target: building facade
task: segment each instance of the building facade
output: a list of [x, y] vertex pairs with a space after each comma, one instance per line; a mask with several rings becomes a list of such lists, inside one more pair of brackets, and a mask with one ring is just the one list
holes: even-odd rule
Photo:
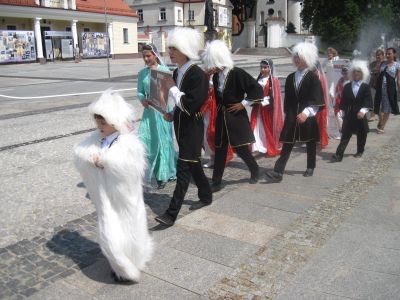
[[[165, 50], [165, 38], [168, 34], [168, 32], [176, 27], [183, 27], [183, 26], [195, 28], [202, 32], [206, 32], [205, 21], [206, 1], [202, 0], [178, 0], [174, 1], [168, 0], [125, 0], [137, 13], [139, 18], [138, 25], [138, 32], [141, 37], [148, 36], [148, 41], [152, 41], [163, 53]], [[214, 24], [215, 28], [218, 33], [218, 38], [226, 41], [228, 45], [231, 45], [232, 37], [232, 6], [229, 0], [213, 0], [214, 16]], [[147, 39], [143, 38], [144, 42]]]
[[121, 0], [108, 1], [106, 8], [103, 0], [0, 0], [0, 63], [11, 62], [38, 61], [43, 62], [48, 60], [72, 58], [77, 44], [84, 58], [90, 58], [110, 56], [117, 58], [136, 56], [138, 52], [137, 33], [137, 26], [138, 16], [128, 5]]

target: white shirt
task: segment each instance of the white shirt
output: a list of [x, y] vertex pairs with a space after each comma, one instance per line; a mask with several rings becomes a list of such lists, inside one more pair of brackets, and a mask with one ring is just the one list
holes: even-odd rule
[[[362, 81], [353, 81], [351, 82], [352, 88], [352, 89], [354, 97], [356, 97], [360, 88], [360, 87], [362, 83]], [[362, 108], [361, 107], [360, 112], [364, 113], [364, 114], [368, 112], [370, 110], [367, 108]]]
[[117, 131], [101, 139], [101, 149], [108, 148], [119, 135], [119, 132]]
[[177, 85], [170, 88], [168, 95], [168, 101], [172, 102], [182, 110], [183, 110], [181, 102], [181, 97], [186, 94], [185, 93], [180, 91], [178, 87], [180, 86], [182, 80], [185, 73], [188, 69], [188, 68], [194, 63], [190, 60], [185, 63], [185, 64], [178, 68], [178, 73], [177, 77], [176, 82]]
[[[299, 88], [301, 82], [306, 73], [310, 70], [307, 69], [303, 69], [305, 70], [297, 70], [295, 73], [295, 78], [296, 88]], [[302, 111], [307, 117], [314, 116], [316, 115], [319, 109], [318, 106], [310, 106], [303, 109], [305, 110]]]
[[[269, 79], [269, 77], [263, 77], [259, 79], [258, 82], [263, 88], [264, 89], [265, 89], [265, 85], [266, 86]], [[269, 96], [265, 96], [263, 99], [263, 101], [261, 103], [262, 106], [266, 106], [270, 104], [269, 100], [270, 98]]]

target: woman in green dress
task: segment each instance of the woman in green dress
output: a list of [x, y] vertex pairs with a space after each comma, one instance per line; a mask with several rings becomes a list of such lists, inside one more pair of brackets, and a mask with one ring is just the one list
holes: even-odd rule
[[163, 65], [161, 57], [153, 44], [143, 45], [142, 54], [146, 67], [138, 73], [138, 78], [137, 89], [138, 97], [144, 107], [144, 109], [139, 129], [140, 138], [146, 147], [148, 162], [148, 168], [146, 176], [147, 182], [150, 183], [154, 174], [157, 181], [158, 187], [160, 189], [164, 188], [167, 182], [176, 178], [176, 168], [177, 154], [174, 148], [173, 131], [171, 123], [164, 120], [163, 115], [157, 111], [150, 107], [150, 70], [155, 69], [165, 71], [169, 71], [168, 67]]

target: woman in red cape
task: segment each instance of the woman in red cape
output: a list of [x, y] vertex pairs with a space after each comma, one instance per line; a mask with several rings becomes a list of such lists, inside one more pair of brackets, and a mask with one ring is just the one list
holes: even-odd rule
[[319, 78], [319, 79], [321, 83], [324, 96], [324, 98], [325, 106], [321, 109], [318, 112], [316, 116], [318, 125], [319, 126], [320, 136], [320, 148], [323, 149], [327, 147], [328, 143], [328, 133], [327, 129], [328, 117], [328, 91], [327, 86], [328, 88], [326, 76], [322, 70], [321, 65], [318, 60], [314, 71]]
[[[207, 163], [202, 166], [206, 168], [211, 168], [214, 164], [215, 142], [215, 133], [216, 111], [216, 101], [214, 92], [214, 88], [211, 80], [209, 89], [207, 101], [202, 105], [201, 111], [203, 116], [205, 129], [204, 134], [204, 138], [203, 145], [205, 151], [205, 155], [210, 157], [210, 159]], [[233, 157], [233, 150], [229, 145], [227, 154], [226, 165]]]
[[278, 78], [274, 76], [274, 71], [272, 59], [263, 59], [260, 64], [260, 73], [257, 79], [260, 85], [264, 87], [264, 100], [259, 104], [254, 105], [252, 110], [250, 123], [256, 140], [252, 147], [252, 151], [255, 152], [266, 153], [266, 155], [272, 157], [280, 154], [281, 145], [279, 141], [280, 133], [283, 126], [283, 113], [280, 86]]

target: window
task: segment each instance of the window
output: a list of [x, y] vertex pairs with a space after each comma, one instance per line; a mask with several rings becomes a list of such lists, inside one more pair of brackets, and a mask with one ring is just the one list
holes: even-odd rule
[[85, 28], [84, 27], [83, 32], [90, 32], [90, 28]]
[[178, 9], [177, 14], [177, 20], [178, 22], [182, 22], [182, 10]]
[[261, 25], [264, 24], [265, 19], [264, 15], [264, 11], [261, 11], [260, 14], [260, 23]]
[[274, 0], [270, 0], [269, 1], [268, 0], [266, 4], [268, 5], [269, 4], [273, 4], [276, 2]]
[[71, 27], [67, 27], [66, 26], [65, 31], [70, 32], [71, 32]]
[[268, 12], [268, 16], [273, 16], [275, 11], [273, 10], [275, 9], [269, 9]]
[[165, 21], [166, 19], [166, 9], [164, 8], [160, 8], [159, 20], [161, 21]]
[[195, 20], [194, 19], [194, 10], [189, 10], [188, 13], [188, 19], [191, 21]]
[[123, 28], [123, 38], [124, 44], [128, 44], [129, 43], [128, 34], [128, 28]]
[[143, 9], [138, 9], [137, 12], [139, 18], [139, 22], [143, 22]]
[[7, 30], [16, 30], [17, 29], [16, 25], [7, 25]]

